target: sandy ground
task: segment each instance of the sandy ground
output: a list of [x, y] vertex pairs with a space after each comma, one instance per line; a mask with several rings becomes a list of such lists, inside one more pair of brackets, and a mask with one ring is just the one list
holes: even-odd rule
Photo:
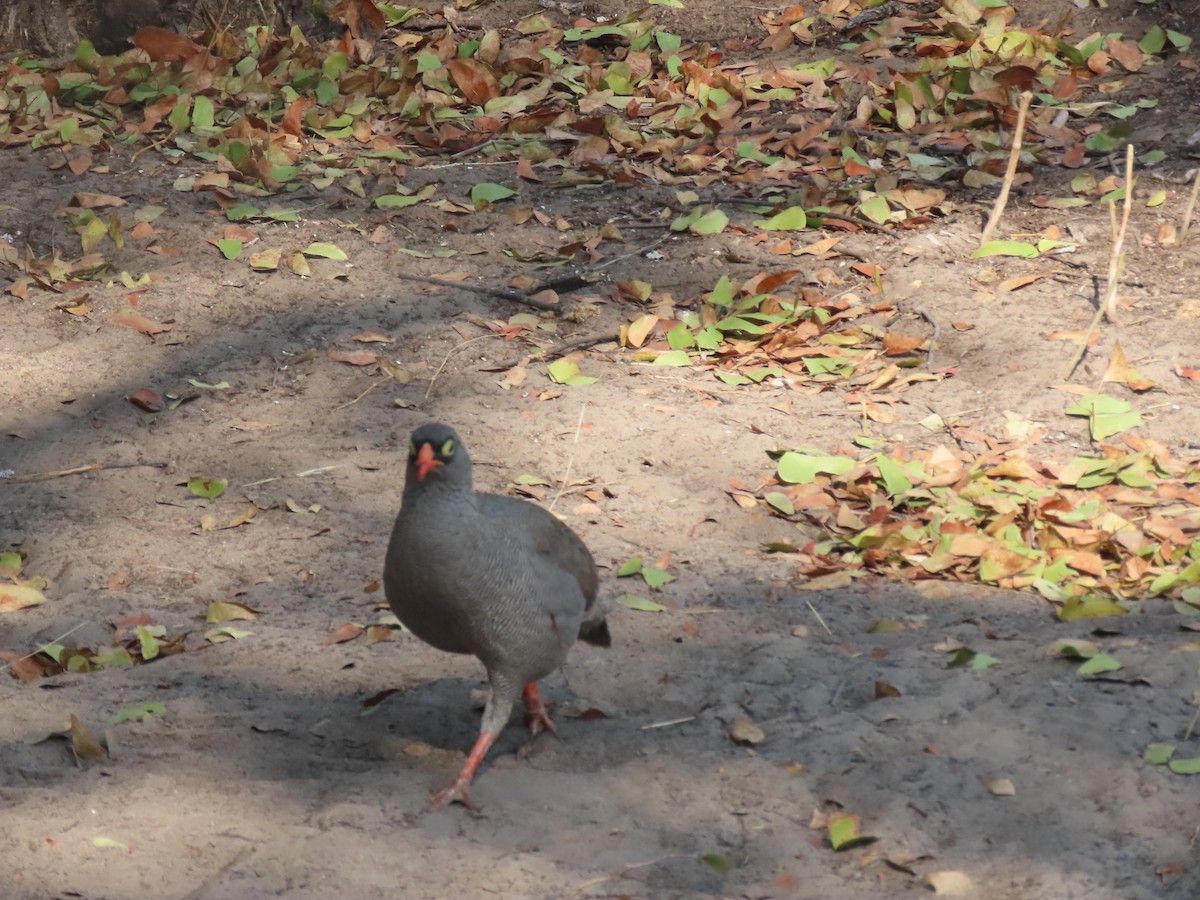
[[[212, 203], [169, 188], [180, 170], [116, 155], [110, 173], [74, 177], [21, 148], [7, 151], [0, 229], [47, 247], [78, 239], [46, 214], [80, 190], [118, 193], [138, 205], [160, 197], [169, 210], [159, 221], [179, 258], [154, 257], [131, 245], [115, 257], [117, 268], [160, 276], [138, 309], [174, 329], [153, 338], [111, 323], [122, 289], [90, 286], [90, 316], [67, 316], [49, 295], [0, 298], [0, 467], [22, 475], [100, 463], [125, 467], [0, 486], [0, 550], [21, 550], [27, 575], [47, 575], [49, 603], [0, 617], [0, 650], [24, 654], [68, 632], [67, 645], [111, 646], [114, 622], [145, 613], [188, 650], [131, 668], [0, 683], [0, 896], [7, 898], [629, 897], [884, 898], [929, 894], [931, 873], [961, 871], [988, 900], [1165, 900], [1200, 896], [1196, 783], [1141, 760], [1149, 743], [1181, 740], [1194, 711], [1198, 656], [1166, 601], [1117, 622], [1061, 624], [1041, 598], [965, 586], [913, 587], [869, 580], [838, 590], [808, 590], [786, 555], [763, 555], [764, 542], [802, 539], [792, 524], [731, 502], [730, 481], [754, 486], [774, 470], [767, 451], [800, 447], [844, 449], [859, 433], [922, 447], [938, 441], [915, 423], [932, 413], [999, 435], [1009, 409], [1041, 422], [1048, 435], [1040, 452], [1060, 459], [1089, 447], [1083, 422], [1061, 414], [1072, 398], [1055, 388], [1075, 345], [1046, 335], [1087, 326], [1109, 249], [1106, 210], [1039, 211], [1017, 195], [1007, 227], [1021, 233], [1068, 221], [1085, 239], [1075, 267], [1038, 263], [1049, 276], [1013, 295], [987, 285], [1031, 270], [1027, 261], [968, 261], [982, 208], [964, 198], [953, 215], [914, 233], [851, 236], [847, 244], [888, 270], [894, 332], [929, 336], [922, 309], [941, 323], [936, 362], [955, 376], [912, 386], [896, 399], [893, 424], [864, 423], [837, 386], [820, 394], [779, 383], [732, 389], [704, 372], [651, 367], [606, 344], [578, 358], [594, 385], [556, 388], [534, 362], [523, 385], [505, 387], [505, 369], [532, 351], [471, 323], [530, 312], [501, 300], [398, 281], [388, 273], [471, 271], [471, 283], [501, 285], [523, 270], [502, 251], [565, 239], [493, 216], [484, 234], [448, 233], [437, 213], [418, 213], [374, 243], [371, 229], [388, 221], [363, 203], [301, 191], [302, 223], [273, 226], [276, 242], [336, 241], [353, 262], [314, 261], [312, 278], [257, 275], [214, 254]], [[399, 631], [376, 643], [326, 641], [338, 627], [379, 621], [382, 554], [399, 499], [409, 430], [431, 418], [455, 424], [473, 452], [479, 488], [503, 492], [523, 473], [546, 480], [540, 496], [586, 539], [602, 566], [605, 597], [636, 589], [615, 570], [633, 555], [667, 560], [675, 580], [654, 596], [668, 612], [614, 611], [612, 650], [577, 646], [564, 673], [544, 685], [562, 733], [516, 758], [524, 736], [514, 724], [497, 743], [474, 788], [483, 810], [421, 813], [428, 792], [453, 777], [478, 728], [467, 698], [483, 673], [476, 660], [440, 654]], [[1162, 391], [1131, 399], [1148, 417], [1142, 432], [1192, 457], [1197, 388], [1173, 375], [1175, 365], [1200, 366], [1196, 245], [1168, 252], [1154, 240], [1160, 223], [1178, 220], [1187, 187], [1164, 181], [1168, 203], [1134, 212], [1123, 326], [1107, 330], [1075, 382], [1096, 383], [1115, 342]], [[779, 265], [745, 234], [669, 239], [656, 261], [632, 254], [606, 272], [615, 281], [639, 277], [684, 298]], [[655, 196], [620, 188], [604, 193], [546, 192], [542, 206], [581, 234]], [[369, 328], [395, 339], [386, 352], [415, 376], [408, 385], [329, 359]], [[1126, 664], [1114, 677], [1085, 680], [1049, 650], [1063, 636], [1099, 639]], [[1151, 131], [1176, 146], [1200, 124], [1197, 81], [1183, 81]], [[581, 325], [560, 321], [553, 339], [615, 328], [640, 313], [602, 283], [589, 291], [599, 315]], [[212, 601], [236, 601], [259, 611], [243, 639], [208, 645], [203, 614]], [[59, 732], [72, 714], [109, 740], [111, 757], [78, 767]], [[822, 819], [852, 812], [875, 843], [839, 853], [830, 849]], [[754, 33], [752, 14], [698, 3], [694, 28]], [[947, 667], [945, 645], [956, 639], [1001, 660], [985, 671]], [[128, 399], [138, 389], [196, 397], [171, 410], [147, 413]], [[195, 476], [230, 480], [219, 500], [198, 500], [181, 485]], [[765, 739], [749, 748], [729, 738], [741, 718], [760, 726]], [[460, 250], [452, 264], [397, 254], [399, 248]], [[161, 715], [112, 724], [121, 709], [161, 703]], [[445, 179], [481, 180], [468, 160]], [[1065, 176], [1043, 171], [1039, 188], [1052, 192]], [[1059, 4], [1022, 5], [1027, 20]], [[883, 619], [902, 623], [901, 631], [872, 632]], [[847, 285], [864, 281], [837, 261]], [[901, 695], [875, 699], [881, 681]]]

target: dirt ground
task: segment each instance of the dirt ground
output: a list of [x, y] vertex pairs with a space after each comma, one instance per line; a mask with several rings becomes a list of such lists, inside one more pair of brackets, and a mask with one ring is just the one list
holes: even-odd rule
[[[1000, 435], [1008, 409], [1040, 422], [1050, 436], [1039, 450], [1061, 459], [1090, 448], [1084, 421], [1062, 415], [1074, 396], [1057, 389], [1076, 345], [1047, 335], [1088, 326], [1109, 253], [1108, 211], [1097, 205], [1066, 211], [1034, 208], [1031, 196], [1058, 191], [1071, 174], [1047, 169], [1013, 198], [1004, 230], [1027, 234], [1064, 222], [1083, 243], [1071, 262], [969, 259], [989, 199], [960, 194], [953, 215], [913, 232], [851, 235], [845, 243], [888, 270], [887, 292], [905, 314], [890, 330], [929, 336], [924, 310], [940, 323], [935, 365], [956, 375], [910, 387], [883, 428], [846, 406], [843, 386], [815, 394], [780, 382], [734, 389], [703, 372], [649, 366], [604, 343], [578, 360], [595, 384], [557, 388], [534, 363], [523, 385], [504, 387], [505, 369], [531, 351], [470, 323], [529, 312], [500, 299], [395, 280], [392, 273], [472, 272], [471, 283], [500, 286], [528, 270], [503, 251], [555, 246], [575, 232], [517, 229], [496, 213], [484, 233], [447, 232], [438, 212], [415, 214], [371, 241], [384, 215], [310, 190], [288, 198], [305, 213], [286, 242], [336, 241], [353, 261], [314, 260], [311, 278], [256, 274], [213, 253], [214, 210], [200, 195], [170, 190], [181, 169], [117, 153], [108, 172], [75, 177], [25, 148], [1, 151], [0, 233], [77, 251], [79, 238], [49, 212], [83, 189], [168, 206], [160, 225], [180, 257], [153, 256], [130, 244], [115, 267], [158, 276], [139, 311], [174, 328], [153, 338], [110, 322], [124, 288], [89, 285], [91, 315], [68, 316], [46, 297], [0, 296], [0, 467], [20, 475], [104, 463], [107, 469], [29, 482], [0, 481], [0, 549], [25, 553], [25, 573], [50, 577], [49, 603], [0, 617], [0, 650], [28, 653], [47, 641], [109, 646], [115, 621], [145, 612], [189, 650], [135, 667], [0, 684], [0, 897], [13, 898], [637, 897], [890, 898], [931, 894], [930, 874], [961, 871], [987, 900], [1159, 900], [1200, 897], [1196, 782], [1141, 760], [1151, 742], [1181, 742], [1194, 713], [1199, 659], [1165, 600], [1119, 621], [1060, 623], [1039, 596], [944, 584], [930, 590], [868, 579], [839, 590], [808, 590], [786, 554], [764, 555], [765, 542], [799, 540], [795, 525], [731, 502], [730, 480], [754, 486], [774, 470], [767, 451], [803, 447], [846, 450], [858, 434], [921, 446], [939, 441], [916, 424], [931, 413]], [[517, 759], [524, 734], [514, 721], [493, 750], [474, 787], [482, 811], [421, 812], [429, 791], [453, 778], [479, 727], [467, 699], [483, 673], [476, 660], [441, 654], [400, 631], [381, 643], [324, 641], [339, 626], [379, 620], [382, 553], [400, 498], [408, 432], [429, 419], [455, 424], [472, 452], [479, 488], [503, 493], [523, 473], [546, 480], [543, 496], [593, 548], [608, 599], [633, 589], [615, 570], [633, 555], [668, 560], [676, 579], [654, 596], [668, 612], [613, 611], [613, 649], [576, 646], [565, 672], [544, 684], [562, 733]], [[1197, 388], [1173, 369], [1200, 365], [1200, 244], [1165, 250], [1155, 236], [1185, 205], [1188, 137], [1200, 128], [1198, 72], [1174, 67], [1136, 79], [1131, 90], [1164, 100], [1136, 126], [1174, 154], [1148, 181], [1169, 194], [1162, 207], [1134, 209], [1120, 326], [1107, 326], [1074, 383], [1096, 385], [1115, 342], [1160, 391], [1129, 398], [1148, 420], [1140, 432], [1194, 457]], [[632, 254], [605, 271], [615, 281], [641, 278], [684, 298], [780, 264], [746, 234], [670, 238], [653, 258]], [[606, 191], [546, 191], [538, 206], [580, 232], [669, 196], [618, 186]], [[1133, 15], [1200, 32], [1173, 7], [1112, 0], [1105, 11], [1048, 1], [1017, 4], [1026, 23], [1073, 13], [1079, 29], [1141, 31]], [[696, 0], [662, 19], [688, 38], [762, 36], [755, 11]], [[327, 358], [369, 328], [395, 338], [386, 352], [415, 375], [408, 385]], [[1062, 637], [1093, 637], [1122, 657], [1120, 677], [1084, 680], [1048, 649]], [[603, 283], [588, 290], [599, 315], [581, 324], [559, 321], [556, 338], [616, 327], [640, 313]], [[204, 610], [225, 599], [260, 611], [243, 639], [206, 645]], [[71, 715], [109, 737], [111, 758], [78, 767], [59, 733]], [[834, 853], [819, 820], [842, 810], [857, 814], [874, 844]], [[947, 667], [941, 644], [954, 639], [987, 649], [1001, 664], [983, 671]], [[128, 399], [138, 389], [197, 397], [165, 412], [145, 412]], [[199, 500], [181, 485], [195, 476], [230, 480], [219, 500]], [[730, 729], [750, 717], [766, 735], [754, 748], [733, 743]], [[1049, 272], [1017, 294], [994, 291], [996, 278]], [[512, 21], [533, 5], [507, 0], [478, 15]], [[449, 183], [480, 180], [469, 158], [440, 172]], [[153, 702], [164, 713], [109, 725], [120, 710]], [[403, 255], [397, 249], [460, 251], [450, 262]], [[876, 700], [876, 681], [893, 685], [902, 696]], [[885, 618], [905, 625], [895, 633], [868, 631]], [[846, 285], [864, 280], [836, 261]]]

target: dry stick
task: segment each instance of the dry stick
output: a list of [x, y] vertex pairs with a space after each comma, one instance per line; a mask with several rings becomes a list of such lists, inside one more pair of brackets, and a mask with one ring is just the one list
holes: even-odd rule
[[446, 354], [432, 378], [423, 399], [428, 399], [438, 378], [448, 362], [451, 356], [465, 347], [477, 341], [499, 336], [495, 334], [489, 333], [466, 340], [462, 343], [450, 349]]
[[1069, 379], [1085, 355], [1091, 340], [1099, 325], [1102, 318], [1113, 321], [1110, 306], [1115, 307], [1115, 300], [1120, 263], [1120, 255], [1127, 227], [1131, 205], [1133, 145], [1127, 145], [1125, 199], [1125, 205], [1121, 224], [1118, 228], [1115, 219], [1115, 206], [1110, 202], [1110, 216], [1114, 237], [1108, 272], [1109, 282], [1100, 298], [1097, 309], [1077, 350], [1063, 376], [1064, 380]]
[[834, 636], [832, 632], [819, 613], [810, 601], [806, 599], [806, 602], [810, 610], [821, 625], [829, 637], [833, 638]]
[[1123, 245], [1127, 232], [1132, 203], [1133, 185], [1133, 169], [1134, 149], [1132, 144], [1127, 144], [1125, 175], [1125, 193], [1121, 224], [1116, 234], [1108, 267], [1108, 282], [1101, 307], [1109, 324], [1115, 322], [1116, 298], [1121, 270]]
[[247, 483], [239, 486], [239, 490], [281, 480], [288, 477], [294, 477], [299, 478], [312, 476], [325, 473], [340, 468], [343, 464], [323, 466], [307, 470], [288, 476], [274, 476]]
[[640, 863], [628, 865], [619, 870], [598, 878], [592, 879], [581, 884], [571, 896], [570, 900], [582, 897], [587, 888], [610, 881], [618, 880], [624, 877], [630, 872], [666, 861], [678, 859], [694, 859], [695, 857], [689, 854], [671, 854]]
[[480, 295], [509, 300], [543, 310], [550, 311], [558, 311], [562, 310], [562, 304], [536, 299], [514, 289], [489, 287], [469, 284], [436, 277], [393, 272], [391, 276], [397, 279], [420, 283], [460, 289]]
[[371, 392], [393, 376], [387, 375], [388, 376], [373, 383], [352, 400], [333, 408], [335, 412], [353, 405], [361, 400]]
[[30, 482], [109, 469], [144, 467], [164, 468], [169, 464], [163, 460], [162, 462], [146, 462], [112, 463], [108, 464], [98, 463], [61, 470], [42, 472], [4, 478], [0, 478], [0, 484], [5, 483]]
[[[15, 661], [21, 662], [31, 658], [51, 645], [59, 642], [83, 626], [86, 622], [80, 622], [61, 635], [47, 643], [40, 645], [33, 651], [25, 656]], [[0, 673], [10, 668], [10, 664], [6, 663], [0, 666]]]
[[[568, 459], [566, 470], [562, 480], [562, 485], [559, 491], [553, 500], [548, 506], [551, 511], [568, 487], [574, 456], [574, 446]], [[573, 444], [577, 445], [582, 427], [586, 408], [586, 404], [582, 402]]]
[[981, 236], [980, 247], [990, 241], [998, 225], [1006, 205], [1011, 186], [1015, 177], [1027, 114], [1032, 97], [1030, 90], [1021, 93], [1015, 132], [1013, 138], [1008, 164], [1001, 189]]
[[576, 337], [565, 341], [555, 346], [530, 355], [525, 358], [524, 363], [535, 362], [562, 356], [579, 349], [589, 348], [597, 344], [619, 341], [620, 337], [619, 332], [598, 332]]
[[1178, 241], [1178, 246], [1182, 247], [1187, 237], [1194, 211], [1200, 191], [1200, 167], [1198, 167], [1190, 196], [1185, 212]]

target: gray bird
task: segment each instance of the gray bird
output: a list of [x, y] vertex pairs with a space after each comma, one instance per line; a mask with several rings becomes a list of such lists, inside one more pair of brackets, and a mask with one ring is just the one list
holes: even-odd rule
[[431, 795], [429, 809], [457, 801], [474, 810], [468, 786], [489, 749], [507, 723], [517, 696], [523, 697], [527, 724], [532, 734], [556, 730], [538, 693], [537, 681], [560, 667], [576, 638], [605, 648], [612, 644], [603, 609], [597, 604], [598, 576], [593, 557], [583, 541], [567, 526], [533, 502], [473, 491], [471, 461], [455, 430], [443, 424], [426, 424], [412, 432], [402, 507], [396, 519], [386, 557], [384, 579], [387, 600], [400, 621], [423, 641], [445, 652], [473, 654], [485, 665], [491, 690], [475, 745], [453, 784]]

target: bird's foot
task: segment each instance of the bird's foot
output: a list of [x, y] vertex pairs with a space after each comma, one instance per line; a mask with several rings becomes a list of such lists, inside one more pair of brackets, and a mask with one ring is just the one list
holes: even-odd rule
[[460, 778], [444, 789], [431, 793], [426, 808], [426, 813], [444, 808], [447, 804], [460, 803], [473, 812], [479, 810], [471, 795], [469, 788], [469, 781], [464, 781]]
[[525, 722], [533, 738], [546, 731], [557, 735], [557, 729], [550, 717], [535, 684], [530, 684], [523, 689], [523, 699], [525, 707]]

